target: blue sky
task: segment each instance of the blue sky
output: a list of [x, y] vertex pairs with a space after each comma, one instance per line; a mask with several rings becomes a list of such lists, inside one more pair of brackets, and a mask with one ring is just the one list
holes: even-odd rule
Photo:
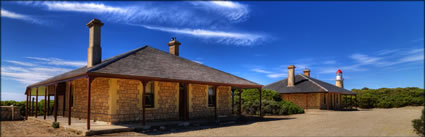
[[103, 60], [146, 44], [168, 52], [167, 44], [171, 37], [176, 37], [181, 43], [180, 56], [233, 74], [264, 85], [286, 78], [288, 65], [296, 65], [296, 73], [302, 73], [303, 68], [310, 68], [312, 77], [334, 84], [336, 69], [342, 69], [345, 80], [345, 88], [417, 87], [424, 88], [424, 2], [240, 2], [196, 1], [174, 2], [69, 2], [2, 2], [1, 13], [1, 84], [2, 100], [25, 100], [24, 91], [27, 85], [82, 66], [86, 65], [88, 42], [88, 28], [84, 25], [94, 18], [98, 18], [104, 22], [101, 41]]

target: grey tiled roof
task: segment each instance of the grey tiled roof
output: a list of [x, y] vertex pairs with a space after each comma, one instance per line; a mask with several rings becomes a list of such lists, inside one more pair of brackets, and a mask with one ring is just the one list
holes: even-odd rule
[[295, 75], [295, 80], [294, 87], [287, 87], [288, 79], [284, 79], [270, 84], [269, 85], [265, 85], [264, 89], [271, 89], [276, 91], [280, 93], [304, 93], [325, 92], [335, 92], [345, 94], [357, 94], [343, 88], [340, 88], [336, 86], [316, 79], [299, 74]]
[[83, 67], [48, 79], [31, 85], [29, 87], [42, 85], [57, 81], [58, 81], [92, 72], [110, 74], [126, 75], [131, 76], [142, 76], [160, 78], [178, 80], [183, 80], [205, 82], [219, 83], [243, 85], [257, 86], [261, 86], [261, 85], [219, 70], [200, 64], [178, 56], [173, 55], [163, 51], [148, 46], [144, 46], [139, 48], [103, 61], [101, 63], [89, 68]]

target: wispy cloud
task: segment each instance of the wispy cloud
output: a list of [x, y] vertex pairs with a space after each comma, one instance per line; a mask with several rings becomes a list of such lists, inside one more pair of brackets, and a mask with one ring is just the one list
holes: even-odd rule
[[21, 14], [6, 10], [2, 8], [1, 11], [1, 17], [9, 18], [14, 19], [21, 20], [29, 22], [38, 24], [42, 24], [44, 22], [40, 20], [28, 15]]
[[399, 49], [388, 49], [379, 51], [378, 52], [377, 54], [380, 55], [385, 55], [394, 53], [399, 51]]
[[78, 61], [67, 61], [62, 59], [54, 58], [49, 58], [33, 57], [27, 57], [27, 58], [40, 61], [43, 61], [39, 63], [53, 65], [64, 66], [81, 67], [86, 65], [87, 64], [86, 62]]
[[265, 74], [266, 77], [273, 78], [281, 78], [287, 76], [287, 73], [281, 72], [274, 72], [258, 68], [254, 68], [252, 69], [251, 70], [251, 71], [263, 74]]
[[272, 73], [272, 72], [261, 69], [257, 68], [252, 69], [250, 70], [255, 72], [268, 74]]
[[95, 13], [116, 13], [123, 14], [127, 13], [129, 9], [128, 8], [124, 8], [118, 7], [108, 6], [104, 4], [100, 3], [88, 3], [68, 2], [45, 2], [43, 3], [49, 10], [66, 11], [82, 12]]
[[413, 49], [408, 52], [410, 54], [423, 53], [424, 52], [424, 48], [420, 48], [418, 49]]
[[13, 67], [5, 66], [7, 67], [2, 67], [1, 73], [3, 78], [4, 77], [17, 81], [18, 81], [24, 84], [31, 84], [39, 81], [44, 80], [58, 74], [63, 73], [67, 71], [69, 71], [69, 69], [59, 68], [50, 67], [48, 68], [39, 68], [19, 67]]
[[1, 68], [2, 79], [7, 79], [17, 81], [24, 84], [32, 84], [49, 78], [53, 76], [61, 74], [72, 70], [72, 68], [84, 66], [86, 62], [78, 61], [69, 61], [61, 59], [55, 58], [50, 58], [30, 57], [26, 57], [32, 61], [24, 62], [25, 61], [6, 60], [4, 61], [11, 64], [4, 64]]
[[287, 76], [287, 74], [285, 73], [274, 73], [272, 74], [268, 74], [267, 77], [272, 78], [282, 78]]
[[18, 61], [10, 60], [5, 60], [5, 62], [12, 63], [17, 65], [28, 66], [35, 66], [35, 64], [31, 63]]
[[203, 6], [203, 9], [206, 10], [218, 13], [232, 21], [238, 22], [246, 20], [247, 17], [248, 19], [249, 11], [250, 13], [248, 6], [237, 2], [227, 1], [208, 1], [204, 2], [192, 2], [193, 5], [199, 6]]
[[244, 45], [249, 46], [259, 42], [259, 41], [263, 41], [264, 37], [260, 35], [247, 33], [233, 32], [215, 31], [211, 30], [199, 29], [187, 29], [189, 28], [182, 29], [174, 28], [162, 27], [143, 25], [139, 25], [141, 26], [148, 29], [161, 31], [166, 32], [188, 35], [203, 38], [214, 38], [219, 42], [224, 44], [233, 45]]
[[357, 61], [358, 63], [363, 64], [368, 64], [375, 63], [380, 60], [382, 59], [378, 57], [372, 57], [367, 55], [361, 54], [357, 54], [359, 53], [355, 54], [354, 54], [349, 57]]
[[[46, 1], [44, 2], [20, 2], [21, 4], [41, 7], [51, 11], [74, 12], [93, 14], [98, 15], [108, 21], [130, 25], [138, 25], [148, 29], [165, 32], [181, 34], [200, 38], [208, 42], [215, 42], [230, 45], [246, 45], [248, 46], [261, 44], [264, 40], [266, 38], [264, 34], [256, 34], [243, 31], [235, 31], [224, 29], [222, 28], [228, 28], [231, 24], [245, 21], [249, 16], [249, 7], [246, 5], [238, 2], [226, 1], [208, 1], [164, 3], [160, 2], [135, 2], [135, 4], [129, 4], [117, 3], [113, 5], [109, 3], [95, 2], [78, 2], [56, 1]], [[156, 26], [148, 25], [150, 24], [155, 24]]]

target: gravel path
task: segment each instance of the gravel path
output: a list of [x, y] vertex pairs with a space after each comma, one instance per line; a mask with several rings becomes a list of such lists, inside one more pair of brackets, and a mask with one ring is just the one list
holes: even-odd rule
[[[375, 109], [355, 111], [330, 111], [308, 110], [306, 114], [293, 115], [289, 116], [265, 116], [270, 121], [255, 122], [247, 124], [217, 127], [188, 127], [187, 129], [163, 132], [151, 133], [147, 135], [174, 136], [417, 136], [413, 130], [411, 121], [420, 117], [421, 111], [424, 107], [402, 107], [404, 108], [382, 109]], [[33, 121], [1, 121], [1, 136], [76, 136], [77, 134], [67, 131], [62, 128], [58, 129], [53, 129], [49, 124]], [[107, 134], [104, 136], [142, 136], [147, 134], [135, 132], [126, 132], [122, 133]]]
[[[367, 110], [363, 109], [359, 111], [331, 111], [309, 110], [305, 114], [286, 116], [266, 116], [266, 118], [273, 118], [279, 120], [274, 120], [262, 122], [256, 122], [244, 125], [222, 127], [197, 130], [192, 130], [185, 132], [165, 133], [159, 135], [168, 136], [418, 136], [414, 133], [411, 121], [420, 117], [421, 111], [424, 107], [402, 107], [404, 108], [382, 109], [373, 109]], [[139, 135], [147, 135], [142, 133], [132, 132], [126, 132], [128, 133], [108, 134], [111, 135], [128, 135], [132, 136]]]

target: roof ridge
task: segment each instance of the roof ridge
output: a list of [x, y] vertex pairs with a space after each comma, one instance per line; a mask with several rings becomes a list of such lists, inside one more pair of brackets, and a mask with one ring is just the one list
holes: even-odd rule
[[303, 75], [299, 74], [297, 74], [303, 77], [311, 82], [315, 85], [325, 90], [326, 91], [327, 91], [329, 90], [325, 88], [319, 84], [307, 77]]
[[88, 69], [87, 72], [95, 71], [106, 66], [123, 58], [128, 57], [128, 56], [148, 47], [150, 46], [147, 45], [140, 47], [122, 54], [109, 58], [110, 59], [112, 60], [105, 59], [108, 60], [98, 65]]
[[[188, 61], [192, 63], [194, 63], [198, 65], [206, 67], [220, 72], [228, 74], [232, 76], [240, 79], [245, 80], [254, 84], [261, 85], [261, 84], [245, 79], [235, 75], [231, 74], [227, 72], [222, 71], [212, 67], [206, 66], [208, 65], [201, 64], [185, 58], [180, 56], [178, 56], [172, 55], [174, 56], [177, 58], [184, 59], [182, 60]], [[152, 47], [152, 49], [154, 49], [160, 51], [164, 53], [169, 54], [171, 55], [171, 54], [165, 51], [158, 49]]]

